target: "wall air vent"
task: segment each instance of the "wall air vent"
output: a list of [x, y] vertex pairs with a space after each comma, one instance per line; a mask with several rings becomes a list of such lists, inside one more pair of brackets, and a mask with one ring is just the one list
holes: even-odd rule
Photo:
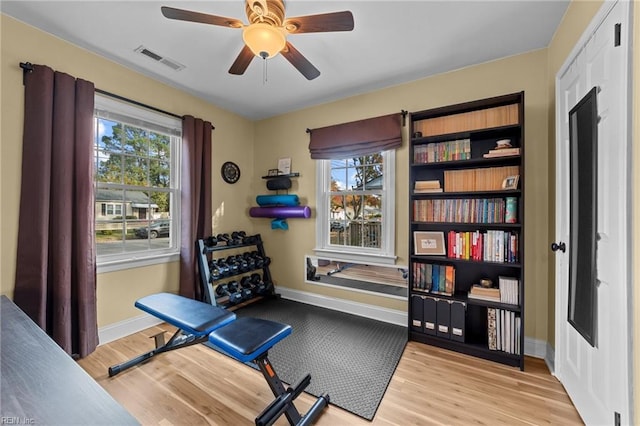
[[181, 64], [176, 61], [158, 54], [152, 51], [141, 45], [137, 48], [134, 51], [166, 66], [170, 68], [175, 71], [179, 71], [185, 68], [185, 66]]

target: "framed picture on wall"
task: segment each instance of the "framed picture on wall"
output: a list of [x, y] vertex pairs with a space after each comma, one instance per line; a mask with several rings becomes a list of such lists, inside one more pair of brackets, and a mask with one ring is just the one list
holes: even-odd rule
[[288, 158], [280, 158], [278, 161], [278, 168], [279, 174], [290, 174], [291, 172], [291, 159], [290, 157]]
[[438, 231], [433, 232], [429, 231], [414, 231], [414, 254], [419, 255], [446, 255], [446, 250], [444, 238], [444, 232]]

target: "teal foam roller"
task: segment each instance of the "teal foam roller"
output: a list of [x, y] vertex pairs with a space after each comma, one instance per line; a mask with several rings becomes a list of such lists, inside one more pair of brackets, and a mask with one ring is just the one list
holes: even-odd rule
[[286, 218], [311, 218], [311, 210], [309, 206], [274, 206], [272, 207], [251, 207], [249, 213], [250, 217], [271, 218], [283, 219]]
[[287, 206], [297, 206], [300, 204], [299, 197], [293, 194], [283, 194], [279, 195], [259, 195], [256, 197], [256, 201], [259, 206], [276, 206], [280, 205]]

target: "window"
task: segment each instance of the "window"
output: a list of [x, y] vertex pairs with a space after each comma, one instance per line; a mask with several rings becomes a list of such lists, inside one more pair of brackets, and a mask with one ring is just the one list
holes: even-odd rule
[[388, 150], [364, 156], [318, 161], [317, 218], [317, 246], [315, 250], [318, 255], [347, 260], [393, 264], [395, 260], [395, 211], [394, 207], [395, 199], [394, 181], [395, 171], [395, 150]]
[[94, 155], [96, 249], [99, 271], [112, 270], [160, 262], [175, 258], [179, 253], [179, 207], [180, 199], [179, 174], [179, 159], [182, 125], [180, 120], [108, 98], [96, 95]]

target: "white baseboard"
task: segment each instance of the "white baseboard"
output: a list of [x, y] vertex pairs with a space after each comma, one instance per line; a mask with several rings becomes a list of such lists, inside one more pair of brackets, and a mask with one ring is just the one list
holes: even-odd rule
[[376, 320], [406, 327], [408, 323], [407, 314], [406, 312], [350, 301], [292, 289], [281, 287], [277, 287], [277, 292], [281, 294], [282, 298], [312, 305], [343, 312]]
[[110, 342], [127, 336], [143, 330], [150, 327], [160, 324], [163, 322], [157, 318], [147, 314], [143, 314], [143, 315], [99, 328], [98, 333], [99, 341], [99, 345], [105, 344]]
[[546, 358], [547, 350], [547, 342], [533, 338], [529, 338], [525, 337], [524, 348], [524, 354], [532, 357], [544, 359]]
[[547, 344], [547, 350], [544, 359], [551, 373], [551, 374], [555, 376], [555, 351], [553, 347], [548, 343]]

